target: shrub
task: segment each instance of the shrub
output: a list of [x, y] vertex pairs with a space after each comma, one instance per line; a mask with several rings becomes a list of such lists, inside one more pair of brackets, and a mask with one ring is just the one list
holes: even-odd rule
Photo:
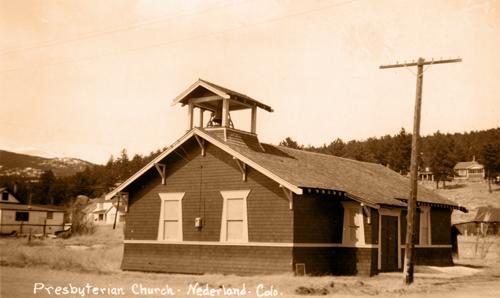
[[77, 199], [74, 204], [70, 207], [71, 221], [71, 230], [72, 234], [87, 235], [93, 234], [96, 230], [96, 228], [92, 221], [88, 218], [87, 214], [84, 210], [88, 203], [83, 200]]

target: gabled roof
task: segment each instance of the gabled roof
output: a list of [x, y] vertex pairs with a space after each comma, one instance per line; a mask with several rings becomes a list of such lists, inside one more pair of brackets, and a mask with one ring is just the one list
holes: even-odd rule
[[479, 207], [475, 218], [474, 221], [477, 222], [500, 222], [500, 208], [486, 207]]
[[5, 210], [15, 210], [36, 211], [45, 211], [60, 212], [64, 212], [64, 207], [55, 206], [51, 205], [36, 205], [32, 204], [30, 205], [26, 204], [14, 203], [10, 203], [4, 202], [6, 203], [0, 203], [0, 209]]
[[186, 105], [191, 97], [201, 97], [203, 93], [199, 89], [204, 89], [210, 93], [218, 96], [224, 99], [230, 99], [243, 104], [248, 105], [254, 105], [265, 110], [269, 112], [273, 112], [273, 109], [269, 106], [258, 101], [246, 95], [226, 88], [201, 79], [199, 79], [187, 89], [175, 98], [174, 99], [172, 105], [179, 103]]
[[149, 163], [121, 184], [110, 192], [105, 196], [106, 200], [111, 199], [117, 194], [125, 189], [130, 184], [149, 170], [180, 146], [193, 137], [197, 136], [206, 140], [236, 158], [244, 162], [251, 167], [279, 183], [293, 192], [297, 194], [302, 194], [302, 189], [271, 172], [261, 165], [254, 162], [241, 154], [233, 148], [224, 143], [224, 141], [207, 133], [206, 131], [199, 128], [193, 128], [183, 136], [155, 158]]
[[0, 194], [4, 192], [8, 192], [10, 196], [12, 196], [16, 202], [8, 202], [11, 203], [20, 203], [19, 199], [13, 194], [9, 192], [7, 188], [5, 187], [0, 187]]
[[94, 211], [97, 207], [97, 203], [91, 202], [89, 204], [85, 206], [82, 210], [84, 213], [90, 213]]
[[455, 170], [462, 169], [480, 168], [483, 168], [483, 165], [482, 165], [476, 161], [470, 161], [466, 162], [458, 162], [454, 167]]
[[[121, 191], [147, 171], [188, 140], [196, 136], [202, 138], [295, 193], [302, 194], [313, 189], [331, 190], [344, 192], [350, 198], [373, 205], [385, 205], [405, 207], [409, 194], [410, 186], [409, 179], [379, 164], [364, 162], [323, 154], [304, 151], [269, 144], [259, 143], [256, 136], [233, 130], [227, 130], [225, 140], [223, 134], [217, 132], [194, 128], [142, 169], [106, 196], [109, 198]], [[423, 187], [419, 187], [418, 193], [419, 201], [431, 204], [444, 205], [459, 209], [458, 205]]]
[[[403, 201], [408, 199], [410, 188], [410, 183], [409, 179], [379, 164], [358, 161], [326, 154], [317, 153], [261, 143], [263, 151], [257, 150], [246, 144], [233, 142], [228, 140], [226, 144], [258, 164], [265, 165], [266, 169], [294, 185], [301, 188], [335, 190], [344, 192], [352, 198], [373, 204], [381, 205], [406, 206]], [[458, 205], [423, 187], [419, 187], [418, 192], [419, 201], [435, 204], [454, 206], [458, 207]], [[207, 132], [214, 136], [213, 132]]]

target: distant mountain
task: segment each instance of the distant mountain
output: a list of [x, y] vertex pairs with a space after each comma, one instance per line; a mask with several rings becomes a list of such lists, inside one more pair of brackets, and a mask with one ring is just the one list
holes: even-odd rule
[[68, 176], [80, 171], [84, 170], [86, 166], [92, 166], [92, 163], [76, 158], [47, 158], [11, 152], [3, 150], [0, 150], [0, 176], [10, 176], [19, 175], [27, 177], [37, 177], [47, 170], [51, 170], [57, 176]]

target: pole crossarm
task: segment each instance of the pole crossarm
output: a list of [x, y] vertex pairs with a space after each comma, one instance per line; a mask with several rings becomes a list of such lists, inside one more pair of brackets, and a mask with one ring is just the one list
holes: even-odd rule
[[427, 65], [438, 64], [453, 63], [462, 62], [462, 58], [457, 58], [455, 59], [434, 60], [433, 59], [429, 61], [425, 61], [425, 60], [421, 62], [417, 61], [413, 61], [408, 63], [406, 62], [402, 63], [398, 63], [389, 65], [383, 65], [379, 66], [380, 69], [397, 68], [404, 67], [417, 66], [422, 65], [420, 66]]

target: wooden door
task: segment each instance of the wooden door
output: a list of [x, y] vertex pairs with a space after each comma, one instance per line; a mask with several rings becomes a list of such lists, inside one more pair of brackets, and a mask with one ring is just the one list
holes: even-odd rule
[[398, 216], [391, 216], [381, 215], [381, 241], [380, 245], [381, 253], [381, 271], [398, 271]]

